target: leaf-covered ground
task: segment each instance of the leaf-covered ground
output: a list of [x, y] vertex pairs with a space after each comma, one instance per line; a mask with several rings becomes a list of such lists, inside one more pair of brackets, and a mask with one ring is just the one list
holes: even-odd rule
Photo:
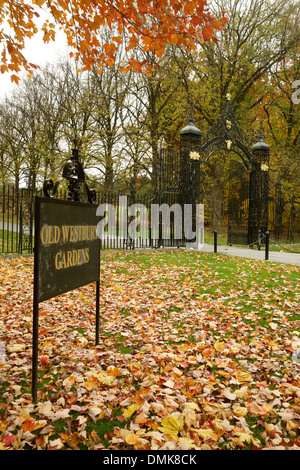
[[33, 272], [33, 258], [0, 259], [0, 449], [125, 449], [150, 450], [300, 448], [300, 366], [297, 354], [300, 350], [299, 267], [194, 252], [179, 251], [172, 252], [106, 254], [101, 261], [101, 310], [100, 343], [95, 347], [95, 285], [90, 285], [40, 304], [39, 335], [39, 386], [37, 403], [33, 403], [31, 397], [32, 307]]

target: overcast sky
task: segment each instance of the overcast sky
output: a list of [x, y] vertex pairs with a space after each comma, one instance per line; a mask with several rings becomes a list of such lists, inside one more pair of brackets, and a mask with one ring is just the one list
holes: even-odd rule
[[[45, 44], [42, 39], [43, 33], [39, 33], [31, 39], [26, 41], [26, 47], [23, 53], [27, 60], [40, 66], [43, 67], [48, 63], [54, 63], [59, 56], [67, 57], [68, 52], [67, 43], [64, 34], [57, 30], [56, 37], [56, 41]], [[0, 74], [0, 97], [3, 97], [7, 93], [11, 91], [18, 85], [11, 83], [9, 72], [4, 74]], [[26, 77], [27, 73], [25, 71], [24, 76]]]

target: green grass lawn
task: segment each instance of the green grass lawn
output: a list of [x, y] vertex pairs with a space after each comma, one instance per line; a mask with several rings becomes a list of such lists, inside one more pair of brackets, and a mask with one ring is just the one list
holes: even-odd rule
[[14, 232], [9, 231], [0, 229], [0, 253], [2, 252], [3, 253], [12, 252], [16, 253], [18, 248], [18, 234]]

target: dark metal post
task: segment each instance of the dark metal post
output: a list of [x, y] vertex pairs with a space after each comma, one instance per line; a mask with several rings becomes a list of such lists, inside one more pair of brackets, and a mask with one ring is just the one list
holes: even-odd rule
[[99, 331], [100, 313], [100, 281], [96, 281], [96, 342], [95, 340], [96, 347], [99, 343]]
[[[100, 260], [99, 267], [99, 280], [97, 281], [96, 282], [96, 339], [95, 341], [96, 347], [99, 343], [99, 334], [100, 316], [100, 266], [101, 262]], [[99, 255], [101, 256], [102, 242], [102, 240], [100, 240], [100, 251]]]
[[40, 224], [39, 217], [39, 203], [37, 199], [35, 206], [35, 245], [34, 268], [34, 279], [33, 302], [33, 319], [32, 342], [32, 398], [35, 403], [37, 400], [37, 395], [38, 373], [38, 330], [39, 308], [39, 264], [38, 260], [39, 240], [39, 236], [38, 229]]
[[215, 230], [214, 233], [214, 253], [217, 253], [217, 230]]
[[265, 260], [269, 260], [269, 241], [270, 235], [268, 230], [265, 235], [266, 239], [265, 246]]

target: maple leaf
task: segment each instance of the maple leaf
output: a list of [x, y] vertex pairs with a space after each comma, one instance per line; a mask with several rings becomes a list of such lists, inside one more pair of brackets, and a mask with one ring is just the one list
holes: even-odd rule
[[272, 409], [272, 405], [265, 404], [265, 406], [257, 405], [259, 404], [252, 402], [254, 403], [251, 403], [247, 404], [247, 408], [250, 414], [254, 415], [263, 416], [268, 415], [271, 409]]
[[17, 436], [13, 434], [9, 433], [8, 433], [3, 437], [2, 442], [6, 447], [11, 447], [16, 439], [17, 439]]
[[252, 381], [252, 377], [251, 373], [245, 371], [239, 370], [235, 373], [237, 380], [242, 383]]
[[71, 435], [68, 435], [60, 434], [60, 436], [62, 440], [62, 442], [65, 442], [71, 449], [76, 450], [77, 450], [79, 446], [84, 440], [83, 436], [79, 435], [78, 432], [76, 432]]
[[138, 408], [138, 404], [133, 404], [126, 409], [126, 411], [125, 409], [123, 413], [126, 418], [129, 419], [135, 412]]
[[41, 428], [45, 426], [47, 423], [47, 421], [45, 420], [34, 421], [33, 419], [29, 419], [31, 420], [27, 420], [22, 423], [22, 427], [23, 431], [27, 431], [31, 432]]
[[217, 436], [213, 430], [214, 429], [198, 429], [192, 428], [191, 430], [197, 434], [200, 438], [204, 440], [207, 439], [212, 438]]
[[217, 352], [220, 352], [224, 350], [226, 345], [226, 343], [222, 341], [217, 340], [214, 344], [214, 347]]
[[184, 422], [183, 418], [179, 418], [175, 415], [173, 414], [168, 417], [163, 419], [162, 419], [160, 428], [159, 429], [161, 432], [167, 435], [178, 435], [179, 432], [183, 430]]
[[133, 445], [136, 445], [139, 441], [139, 437], [135, 434], [128, 434], [125, 438], [125, 442], [126, 440], [127, 444], [135, 446]]
[[226, 389], [222, 391], [222, 395], [223, 395], [230, 400], [234, 400], [238, 397], [237, 396], [236, 394], [231, 392], [230, 390]]

